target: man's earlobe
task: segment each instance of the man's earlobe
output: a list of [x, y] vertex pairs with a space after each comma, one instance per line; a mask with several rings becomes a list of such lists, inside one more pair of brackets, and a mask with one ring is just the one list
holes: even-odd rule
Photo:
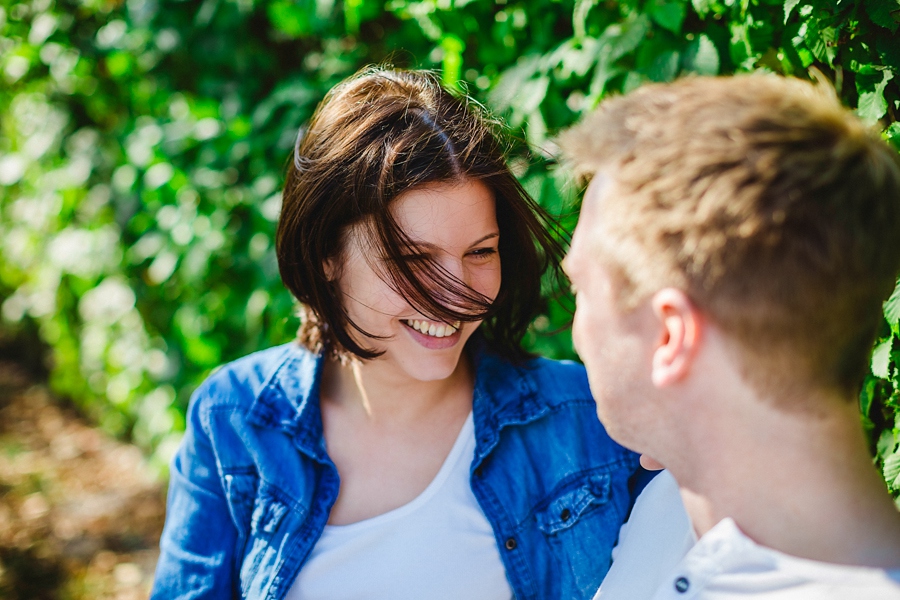
[[683, 291], [673, 288], [666, 288], [657, 292], [651, 299], [651, 306], [661, 328], [661, 335], [658, 345], [653, 354], [651, 377], [653, 384], [658, 387], [664, 387], [680, 381], [689, 373], [700, 340], [702, 321], [700, 313]]

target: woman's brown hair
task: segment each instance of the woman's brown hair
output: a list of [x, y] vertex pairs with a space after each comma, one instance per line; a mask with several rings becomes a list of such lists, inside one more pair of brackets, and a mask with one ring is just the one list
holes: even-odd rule
[[[510, 359], [527, 357], [519, 342], [541, 307], [541, 277], [550, 267], [556, 275], [563, 251], [559, 242], [549, 233], [556, 223], [531, 199], [507, 167], [503, 129], [473, 101], [450, 94], [432, 72], [369, 67], [334, 87], [319, 105], [305, 133], [298, 140], [287, 175], [276, 241], [279, 268], [284, 283], [302, 305], [303, 317], [297, 338], [310, 351], [373, 358], [380, 353], [360, 345], [350, 334], [350, 328], [373, 340], [378, 337], [363, 330], [348, 317], [334, 273], [327, 273], [326, 261], [340, 265], [345, 236], [351, 225], [364, 224], [374, 250], [373, 265], [382, 271], [387, 282], [422, 314], [445, 322], [485, 320], [481, 328], [490, 347]], [[501, 288], [493, 301], [470, 288], [420, 251], [396, 223], [390, 211], [391, 202], [405, 192], [428, 184], [459, 183], [478, 180], [493, 193], [500, 236]]]

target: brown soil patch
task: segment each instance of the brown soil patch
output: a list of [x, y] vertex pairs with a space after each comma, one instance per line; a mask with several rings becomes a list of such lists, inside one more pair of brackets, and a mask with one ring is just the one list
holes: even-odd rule
[[87, 424], [73, 410], [62, 407], [42, 385], [35, 385], [17, 365], [0, 362], [0, 598], [11, 600], [129, 600], [147, 598], [158, 554], [157, 545], [164, 519], [164, 485], [155, 479], [138, 449], [113, 439]]

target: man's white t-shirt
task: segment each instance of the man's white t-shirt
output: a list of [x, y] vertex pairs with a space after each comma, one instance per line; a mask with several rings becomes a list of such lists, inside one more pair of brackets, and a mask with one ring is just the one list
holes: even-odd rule
[[389, 512], [354, 524], [326, 527], [287, 595], [287, 600], [489, 600], [510, 600], [513, 595], [492, 529], [471, 490], [468, 473], [474, 456], [475, 442], [473, 418], [470, 414], [444, 463], [432, 482], [419, 496], [407, 504]]
[[697, 541], [694, 535], [674, 479], [665, 471], [652, 480], [638, 498], [629, 520], [622, 528], [613, 564], [594, 600], [735, 600], [763, 598], [769, 600], [900, 600], [900, 570], [894, 571], [839, 565], [798, 558], [758, 545], [746, 536], [731, 519], [724, 519]]

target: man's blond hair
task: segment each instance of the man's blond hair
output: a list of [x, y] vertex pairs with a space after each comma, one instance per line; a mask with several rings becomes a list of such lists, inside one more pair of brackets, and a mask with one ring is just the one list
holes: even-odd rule
[[878, 134], [841, 106], [831, 86], [770, 75], [750, 75], [718, 78], [687, 78], [671, 84], [647, 85], [630, 94], [605, 101], [580, 124], [564, 133], [559, 141], [565, 156], [580, 173], [607, 175], [613, 182], [600, 207], [608, 242], [601, 254], [623, 277], [623, 301], [627, 306], [670, 284], [686, 291], [695, 303], [736, 340], [749, 378], [770, 392], [810, 384], [855, 394], [868, 368], [868, 358], [881, 318], [881, 304], [894, 286], [900, 263], [900, 159]]

